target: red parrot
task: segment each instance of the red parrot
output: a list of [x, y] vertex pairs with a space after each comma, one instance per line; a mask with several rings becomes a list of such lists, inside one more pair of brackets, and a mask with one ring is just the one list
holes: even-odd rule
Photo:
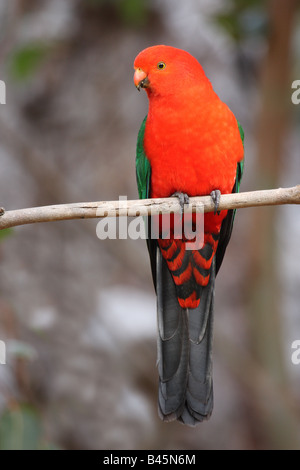
[[218, 97], [199, 62], [187, 52], [170, 46], [158, 45], [146, 49], [139, 53], [134, 62], [134, 82], [137, 88], [146, 90], [149, 101], [149, 111], [141, 126], [138, 136], [136, 162], [136, 175], [140, 198], [161, 198], [175, 196], [179, 198], [182, 209], [192, 196], [212, 195], [216, 212], [204, 214], [204, 242], [202, 248], [192, 250], [187, 248], [187, 240], [182, 236], [179, 240], [174, 235], [174, 221], [169, 238], [152, 239], [149, 219], [147, 244], [151, 262], [152, 275], [157, 297], [158, 331], [159, 413], [162, 419], [169, 421], [177, 419], [183, 423], [192, 426], [210, 417], [213, 407], [212, 350], [213, 307], [215, 278], [223, 259], [231, 234], [235, 211], [217, 211], [221, 194], [238, 192], [243, 171], [244, 135], [242, 128], [229, 108]]

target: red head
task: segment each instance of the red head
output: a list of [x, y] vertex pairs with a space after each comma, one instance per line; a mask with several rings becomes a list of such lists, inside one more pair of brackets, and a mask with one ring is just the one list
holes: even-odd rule
[[165, 95], [173, 94], [181, 88], [187, 89], [192, 87], [210, 83], [209, 82], [199, 62], [190, 54], [183, 50], [169, 46], [161, 45], [150, 47], [139, 53], [134, 62], [134, 83], [138, 89], [145, 88], [148, 94], [161, 95]]

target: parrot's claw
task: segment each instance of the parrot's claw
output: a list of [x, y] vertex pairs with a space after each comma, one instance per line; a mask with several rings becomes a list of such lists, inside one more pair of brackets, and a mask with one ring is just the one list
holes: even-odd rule
[[171, 195], [173, 196], [171, 197], [177, 197], [181, 208], [181, 216], [183, 215], [184, 211], [184, 205], [189, 205], [189, 196], [185, 193], [178, 191], [177, 193], [177, 191]]
[[220, 202], [221, 195], [221, 191], [217, 189], [218, 190], [213, 190], [210, 194], [211, 197], [213, 201], [214, 205], [214, 215], [219, 215], [220, 213], [220, 211], [218, 211], [219, 206]]
[[5, 213], [5, 209], [2, 207], [0, 207], [0, 216], [4, 215]]

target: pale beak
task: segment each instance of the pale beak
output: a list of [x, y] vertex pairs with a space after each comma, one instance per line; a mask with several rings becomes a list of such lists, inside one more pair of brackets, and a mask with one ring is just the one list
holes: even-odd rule
[[136, 70], [135, 68], [134, 79], [134, 83], [139, 92], [141, 88], [146, 88], [148, 87], [150, 83], [147, 75], [141, 68], [137, 68]]

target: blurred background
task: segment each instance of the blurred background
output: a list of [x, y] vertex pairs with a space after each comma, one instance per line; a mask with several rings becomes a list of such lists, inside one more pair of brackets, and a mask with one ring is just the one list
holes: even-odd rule
[[[195, 428], [160, 421], [157, 414], [156, 307], [145, 240], [99, 240], [96, 236], [97, 220], [81, 220], [24, 226], [0, 233], [0, 339], [6, 343], [6, 365], [0, 365], [0, 449], [300, 449], [300, 367], [291, 362], [293, 340], [300, 340], [300, 219], [298, 205], [238, 210], [233, 236], [216, 284], [214, 358], [215, 407], [211, 419]], [[135, 176], [135, 150], [137, 133], [148, 106], [146, 94], [136, 92], [133, 82], [133, 61], [139, 51], [153, 44], [168, 44], [188, 50], [201, 62], [217, 93], [230, 107], [244, 127], [246, 162], [242, 191], [300, 184], [300, 107], [292, 104], [292, 82], [300, 78], [300, 21], [298, 0], [164, 0], [5, 0], [0, 4], [0, 79], [6, 82], [6, 104], [0, 104], [0, 203], [6, 210], [51, 204], [118, 199], [120, 194], [137, 199]]]

